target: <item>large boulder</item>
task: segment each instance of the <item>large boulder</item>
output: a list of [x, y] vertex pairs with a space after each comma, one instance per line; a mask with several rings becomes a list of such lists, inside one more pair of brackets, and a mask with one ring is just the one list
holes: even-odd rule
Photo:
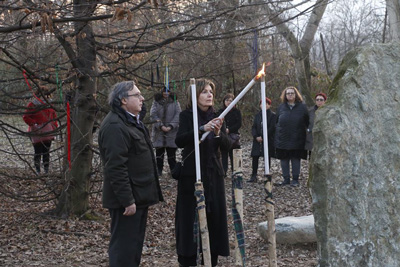
[[330, 89], [327, 104], [317, 111], [313, 132], [314, 144], [310, 168], [310, 183], [311, 187], [320, 266], [400, 266], [400, 214], [397, 210], [400, 205], [400, 44], [381, 44], [361, 48], [348, 54], [344, 59]]
[[[314, 221], [313, 214], [309, 216], [295, 217], [286, 217], [280, 218], [275, 220], [276, 240], [277, 243], [284, 244], [313, 243], [317, 242], [316, 235], [314, 225]], [[260, 236], [266, 240], [268, 240], [268, 221], [259, 224], [257, 229]]]

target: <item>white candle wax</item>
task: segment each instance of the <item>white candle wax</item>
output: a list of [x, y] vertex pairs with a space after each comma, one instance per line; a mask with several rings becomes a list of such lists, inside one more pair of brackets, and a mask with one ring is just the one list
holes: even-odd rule
[[261, 93], [262, 113], [263, 134], [263, 139], [264, 159], [264, 167], [265, 175], [268, 175], [270, 170], [269, 169], [269, 162], [268, 157], [269, 159], [268, 142], [268, 134], [267, 119], [266, 98], [266, 94], [265, 89], [266, 91], [265, 80], [265, 76], [262, 76], [261, 81]]
[[200, 156], [199, 142], [198, 135], [199, 137], [199, 132], [198, 128], [199, 128], [198, 124], [197, 103], [197, 99], [195, 79], [191, 77], [190, 81], [191, 91], [192, 102], [193, 118], [194, 139], [195, 156], [196, 180], [197, 182], [201, 181]]

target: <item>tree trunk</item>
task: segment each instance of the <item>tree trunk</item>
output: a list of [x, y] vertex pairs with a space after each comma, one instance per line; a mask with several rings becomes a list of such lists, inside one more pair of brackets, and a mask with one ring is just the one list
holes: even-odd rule
[[[75, 55], [69, 53], [70, 58], [77, 70], [77, 75], [75, 97], [71, 106], [71, 162], [72, 166], [71, 170], [66, 172], [66, 184], [58, 203], [57, 210], [57, 214], [67, 216], [71, 214], [78, 215], [84, 214], [89, 209], [89, 184], [93, 155], [91, 147], [92, 143], [92, 131], [96, 109], [94, 98], [97, 88], [97, 80], [95, 42], [91, 25], [86, 22], [75, 22], [76, 42], [76, 58], [71, 58]], [[91, 14], [94, 9], [95, 4], [89, 5], [86, 1], [74, 0], [74, 7], [75, 17], [87, 16]]]
[[311, 80], [310, 61], [309, 57], [310, 51], [314, 37], [320, 22], [328, 4], [328, 0], [318, 0], [314, 6], [306, 26], [304, 34], [300, 41], [296, 37], [294, 34], [284, 22], [270, 7], [266, 6], [266, 9], [271, 21], [290, 46], [292, 54], [295, 60], [295, 67], [299, 90], [302, 94], [305, 101], [308, 105], [313, 105], [313, 98], [311, 95]]
[[387, 6], [387, 10], [389, 22], [389, 28], [390, 34], [392, 38], [392, 41], [399, 41], [400, 39], [400, 0], [386, 0]]

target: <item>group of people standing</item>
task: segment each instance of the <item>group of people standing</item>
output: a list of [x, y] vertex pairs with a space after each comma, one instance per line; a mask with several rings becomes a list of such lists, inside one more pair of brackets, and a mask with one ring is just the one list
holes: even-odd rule
[[[103, 206], [109, 210], [111, 221], [111, 237], [109, 247], [109, 258], [110, 266], [139, 266], [144, 239], [148, 207], [163, 200], [159, 179], [163, 169], [164, 153], [168, 154], [168, 163], [171, 170], [176, 166], [175, 155], [177, 148], [182, 148], [182, 163], [177, 185], [177, 193], [175, 219], [176, 248], [180, 267], [196, 266], [199, 261], [198, 252], [201, 245], [196, 242], [195, 233], [199, 234], [197, 227], [199, 222], [196, 213], [195, 185], [196, 179], [196, 169], [194, 148], [193, 108], [197, 108], [199, 139], [205, 131], [210, 133], [200, 145], [200, 163], [206, 204], [205, 208], [208, 226], [212, 266], [218, 265], [218, 256], [229, 256], [229, 246], [224, 178], [228, 168], [228, 158], [232, 159], [232, 134], [238, 135], [242, 121], [240, 111], [234, 108], [222, 119], [217, 116], [234, 100], [234, 95], [228, 93], [223, 100], [223, 108], [217, 112], [214, 108], [215, 86], [209, 79], [197, 79], [196, 84], [197, 107], [192, 107], [190, 87], [188, 88], [186, 108], [182, 111], [176, 97], [164, 87], [155, 97], [150, 113], [153, 124], [151, 140], [148, 130], [139, 119], [139, 114], [143, 105], [144, 98], [134, 81], [122, 82], [114, 85], [108, 100], [111, 110], [102, 123], [99, 133], [99, 145], [101, 157], [104, 167]], [[282, 92], [281, 99], [282, 103], [278, 108], [276, 114], [271, 111], [271, 99], [266, 99], [267, 104], [269, 156], [280, 158], [284, 180], [282, 184], [290, 184], [289, 165], [292, 164], [293, 185], [298, 184], [300, 165], [300, 159], [306, 157], [305, 143], [307, 131], [313, 118], [302, 101], [302, 97], [295, 87], [288, 87]], [[252, 131], [254, 139], [251, 155], [253, 159], [253, 171], [251, 181], [257, 181], [258, 158], [263, 156], [261, 111], [255, 115]], [[323, 93], [318, 96], [327, 99]], [[154, 146], [156, 150], [155, 156], [153, 150]]]

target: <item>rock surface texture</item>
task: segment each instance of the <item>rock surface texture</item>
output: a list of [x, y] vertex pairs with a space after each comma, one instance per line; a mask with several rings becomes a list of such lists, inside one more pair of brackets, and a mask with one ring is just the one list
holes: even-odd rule
[[318, 243], [319, 266], [400, 266], [400, 195], [400, 44], [383, 44], [365, 47], [349, 53], [344, 59], [330, 89], [327, 104], [317, 111], [313, 130], [314, 144], [310, 168], [310, 183], [312, 194], [315, 223]]
[[[314, 221], [313, 214], [309, 216], [295, 217], [286, 217], [280, 218], [275, 220], [276, 242], [280, 244], [288, 244], [309, 243], [313, 243], [317, 242], [315, 230], [314, 225]], [[258, 232], [263, 239], [268, 240], [268, 222], [263, 222], [258, 225]]]

